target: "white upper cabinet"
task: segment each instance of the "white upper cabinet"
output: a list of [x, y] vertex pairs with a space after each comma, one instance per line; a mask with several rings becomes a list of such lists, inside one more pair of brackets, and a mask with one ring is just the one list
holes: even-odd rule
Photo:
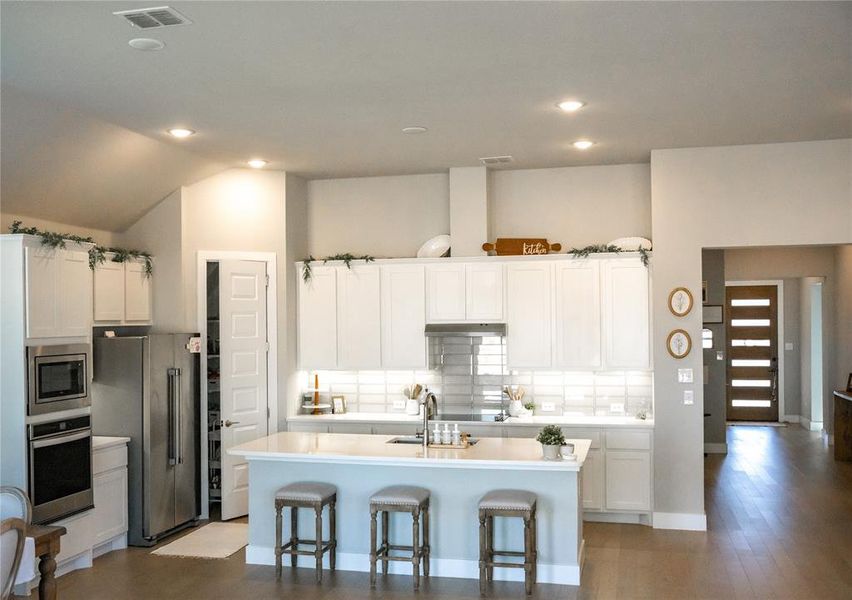
[[106, 260], [95, 267], [94, 278], [94, 321], [98, 324], [118, 324], [139, 325], [152, 323], [152, 275], [146, 273], [145, 260], [128, 260], [119, 263], [111, 260], [111, 255], [107, 255]]
[[555, 297], [554, 366], [567, 369], [580, 368], [597, 368], [601, 366], [601, 334], [600, 279], [599, 260], [582, 260], [556, 263], [554, 268], [555, 286]]
[[507, 280], [507, 362], [509, 368], [548, 368], [552, 365], [551, 348], [552, 332], [551, 328], [552, 264], [536, 261], [527, 263], [517, 262], [509, 263], [506, 268]]
[[431, 323], [472, 321], [473, 322], [500, 322], [504, 321], [503, 302], [503, 264], [469, 263], [452, 263], [441, 265], [431, 264], [426, 266], [427, 294], [427, 322]]
[[91, 335], [92, 301], [92, 273], [88, 264], [88, 253], [84, 250], [52, 249], [28, 245], [25, 252], [26, 270], [26, 311], [27, 333], [28, 338], [78, 337]]
[[337, 367], [345, 369], [372, 369], [381, 364], [380, 273], [379, 268], [367, 266], [354, 266], [350, 269], [337, 268], [337, 300], [338, 336]]
[[425, 330], [426, 307], [425, 302], [425, 274], [423, 265], [381, 265], [381, 317], [382, 339], [382, 367], [387, 369], [404, 368], [425, 368], [427, 360]]
[[504, 266], [500, 264], [471, 263], [466, 265], [466, 295], [465, 312], [467, 320], [483, 322], [502, 322], [505, 317], [503, 307], [504, 295], [503, 276]]
[[606, 366], [610, 368], [630, 368], [645, 369], [650, 366], [649, 270], [637, 258], [604, 260], [602, 264], [602, 274], [604, 350]]
[[305, 369], [337, 368], [337, 290], [336, 271], [335, 267], [313, 266], [311, 279], [306, 283], [301, 276], [301, 269], [299, 269], [299, 333], [298, 331], [300, 365]]
[[124, 297], [125, 301], [124, 320], [130, 322], [148, 322], [152, 321], [151, 302], [151, 278], [146, 269], [144, 261], [127, 261], [124, 265], [124, 284], [125, 292]]
[[464, 321], [466, 317], [466, 270], [464, 264], [456, 263], [443, 265], [426, 265], [427, 297], [427, 322], [433, 323], [440, 322], [457, 322]]

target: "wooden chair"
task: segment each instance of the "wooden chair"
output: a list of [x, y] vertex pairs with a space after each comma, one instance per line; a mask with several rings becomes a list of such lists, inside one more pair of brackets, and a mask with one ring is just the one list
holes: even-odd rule
[[0, 599], [5, 600], [11, 596], [12, 591], [23, 554], [26, 535], [27, 525], [21, 518], [9, 518], [0, 521]]

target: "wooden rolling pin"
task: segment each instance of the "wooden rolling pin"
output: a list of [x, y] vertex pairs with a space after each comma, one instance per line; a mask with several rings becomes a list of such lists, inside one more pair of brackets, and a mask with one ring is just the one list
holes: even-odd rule
[[525, 255], [542, 255], [551, 252], [559, 252], [562, 247], [560, 243], [550, 244], [545, 238], [498, 238], [495, 243], [484, 243], [481, 248], [487, 252], [495, 251], [498, 256]]

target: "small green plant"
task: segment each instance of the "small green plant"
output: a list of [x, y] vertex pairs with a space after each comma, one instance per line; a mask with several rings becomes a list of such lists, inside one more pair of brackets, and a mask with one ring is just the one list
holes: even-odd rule
[[539, 433], [536, 439], [540, 444], [547, 446], [561, 446], [565, 444], [565, 438], [560, 428], [555, 425], [546, 425]]
[[[597, 253], [617, 253], [626, 252], [621, 247], [609, 244], [595, 244], [580, 248], [572, 248], [567, 252], [576, 258], [587, 258], [590, 254]], [[649, 263], [649, 250], [641, 246], [636, 250], [639, 253], [642, 264], [647, 267]]]
[[535, 403], [533, 401], [529, 401], [531, 402], [528, 402], [523, 405], [525, 409], [531, 412], [534, 412], [535, 407]]
[[[324, 264], [330, 261], [342, 261], [347, 268], [351, 270], [351, 263], [355, 260], [364, 260], [366, 264], [372, 262], [376, 259], [370, 255], [356, 256], [349, 253], [343, 253], [330, 256], [322, 259]], [[312, 263], [319, 260], [312, 256], [309, 256], [303, 260], [302, 273], [302, 278], [305, 283], [309, 282], [312, 277]]]

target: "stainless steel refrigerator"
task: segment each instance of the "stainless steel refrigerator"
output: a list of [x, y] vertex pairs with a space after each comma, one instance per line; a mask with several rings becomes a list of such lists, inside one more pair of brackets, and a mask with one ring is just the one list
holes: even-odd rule
[[188, 351], [190, 338], [199, 335], [179, 333], [93, 339], [92, 427], [94, 435], [130, 436], [128, 452], [129, 545], [150, 546], [166, 535], [195, 522], [200, 512], [199, 473], [200, 408], [199, 395], [199, 354]]

